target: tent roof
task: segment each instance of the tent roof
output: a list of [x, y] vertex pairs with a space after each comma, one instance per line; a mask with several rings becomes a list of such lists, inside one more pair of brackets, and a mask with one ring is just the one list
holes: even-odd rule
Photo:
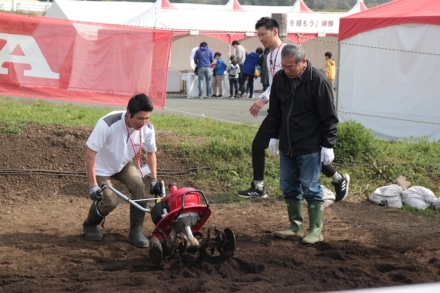
[[[274, 13], [286, 13], [288, 22], [287, 34], [311, 35], [315, 36], [320, 34], [337, 35], [339, 27], [339, 19], [348, 14], [344, 13], [330, 13], [314, 12], [307, 7], [302, 0], [296, 0], [294, 6], [252, 6], [240, 5], [238, 0], [229, 0], [227, 5], [215, 5], [188, 3], [175, 3], [171, 4], [169, 0], [156, 0], [152, 3], [146, 2], [96, 1], [54, 0], [44, 16], [48, 17], [98, 23], [106, 23], [171, 30], [178, 34], [210, 34], [216, 37], [220, 34], [239, 34], [252, 37], [255, 33], [254, 23], [263, 16], [270, 16]], [[235, 21], [225, 21], [225, 19], [232, 19]]]
[[371, 8], [365, 11], [348, 16], [340, 19], [339, 40], [340, 41], [366, 31], [384, 27], [402, 24], [411, 23], [427, 24], [440, 25], [440, 0], [395, 0], [385, 4]]
[[244, 10], [241, 6], [238, 0], [229, 0], [226, 4], [226, 6], [232, 8], [232, 10], [237, 11], [244, 11]]
[[45, 17], [91, 22], [107, 24], [123, 24], [128, 23], [135, 17], [143, 12], [148, 10], [153, 7], [154, 7], [155, 3], [147, 2], [130, 2], [114, 1], [110, 2], [92, 1], [78, 1], [58, 0], [54, 0], [45, 14]]
[[174, 8], [174, 7], [170, 2], [169, 0], [156, 0], [155, 4], [162, 8]]
[[363, 0], [357, 0], [356, 4], [346, 13], [349, 15], [360, 12], [367, 10], [368, 10], [368, 7], [365, 5]]
[[305, 4], [303, 0], [296, 0], [296, 1], [292, 7], [288, 12], [306, 13], [313, 13], [313, 10], [312, 10]]

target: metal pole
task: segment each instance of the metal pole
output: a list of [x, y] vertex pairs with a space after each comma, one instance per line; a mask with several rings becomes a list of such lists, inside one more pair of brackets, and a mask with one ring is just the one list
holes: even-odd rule
[[287, 42], [287, 14], [275, 13], [273, 13], [272, 16], [275, 20], [277, 20], [280, 26], [279, 29], [279, 36], [281, 40], [285, 43]]

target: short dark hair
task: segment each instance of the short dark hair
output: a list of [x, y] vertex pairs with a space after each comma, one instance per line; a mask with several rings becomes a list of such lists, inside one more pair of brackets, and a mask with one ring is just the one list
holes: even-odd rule
[[259, 30], [257, 29], [263, 26], [267, 29], [272, 31], [275, 28], [279, 29], [279, 24], [277, 20], [273, 18], [267, 17], [262, 17], [256, 22], [255, 26], [255, 30]]
[[214, 57], [215, 58], [217, 56], [221, 57], [221, 53], [219, 52], [215, 52]]
[[132, 118], [136, 113], [143, 111], [146, 112], [152, 112], [154, 108], [152, 102], [149, 97], [145, 94], [141, 93], [134, 96], [130, 99], [127, 106], [127, 110], [130, 112]]
[[325, 53], [325, 57], [332, 58], [332, 53], [328, 51], [326, 52]]
[[263, 48], [259, 47], [256, 49], [256, 53], [260, 54], [259, 55], [263, 54], [264, 51]]
[[205, 42], [201, 42], [199, 46], [200, 47], [205, 47], [209, 45]]
[[232, 46], [239, 45], [241, 44], [236, 40], [235, 40], [232, 42]]

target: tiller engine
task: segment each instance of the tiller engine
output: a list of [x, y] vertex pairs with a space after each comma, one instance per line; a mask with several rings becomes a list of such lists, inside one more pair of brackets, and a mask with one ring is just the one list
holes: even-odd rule
[[231, 228], [226, 228], [222, 231], [214, 225], [210, 226], [205, 236], [201, 231], [211, 214], [207, 197], [202, 191], [187, 187], [183, 188], [178, 188], [175, 183], [169, 184], [169, 193], [165, 194], [165, 189], [163, 181], [161, 181], [162, 189], [162, 193], [155, 198], [145, 199], [141, 201], [150, 201], [154, 199], [155, 203], [150, 209], [146, 209], [139, 205], [136, 200], [131, 199], [110, 186], [104, 184], [103, 188], [109, 188], [121, 198], [142, 210], [151, 214], [152, 221], [155, 225], [150, 241], [149, 256], [155, 266], [159, 267], [163, 266], [165, 260], [187, 253], [197, 253], [204, 254], [208, 251], [212, 256], [216, 250], [224, 257], [231, 257], [235, 254], [236, 244], [235, 236]]

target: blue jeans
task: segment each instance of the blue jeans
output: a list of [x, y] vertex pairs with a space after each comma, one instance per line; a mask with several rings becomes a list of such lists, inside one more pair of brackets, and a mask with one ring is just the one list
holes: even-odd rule
[[202, 97], [203, 95], [203, 80], [206, 79], [206, 85], [207, 97], [210, 97], [211, 95], [211, 71], [210, 67], [199, 67], [198, 70], [198, 83], [199, 97]]
[[287, 156], [286, 154], [280, 151], [280, 188], [283, 192], [284, 199], [306, 200], [307, 202], [314, 201], [323, 201], [323, 193], [319, 181], [321, 170], [320, 152], [313, 153], [296, 157]]

